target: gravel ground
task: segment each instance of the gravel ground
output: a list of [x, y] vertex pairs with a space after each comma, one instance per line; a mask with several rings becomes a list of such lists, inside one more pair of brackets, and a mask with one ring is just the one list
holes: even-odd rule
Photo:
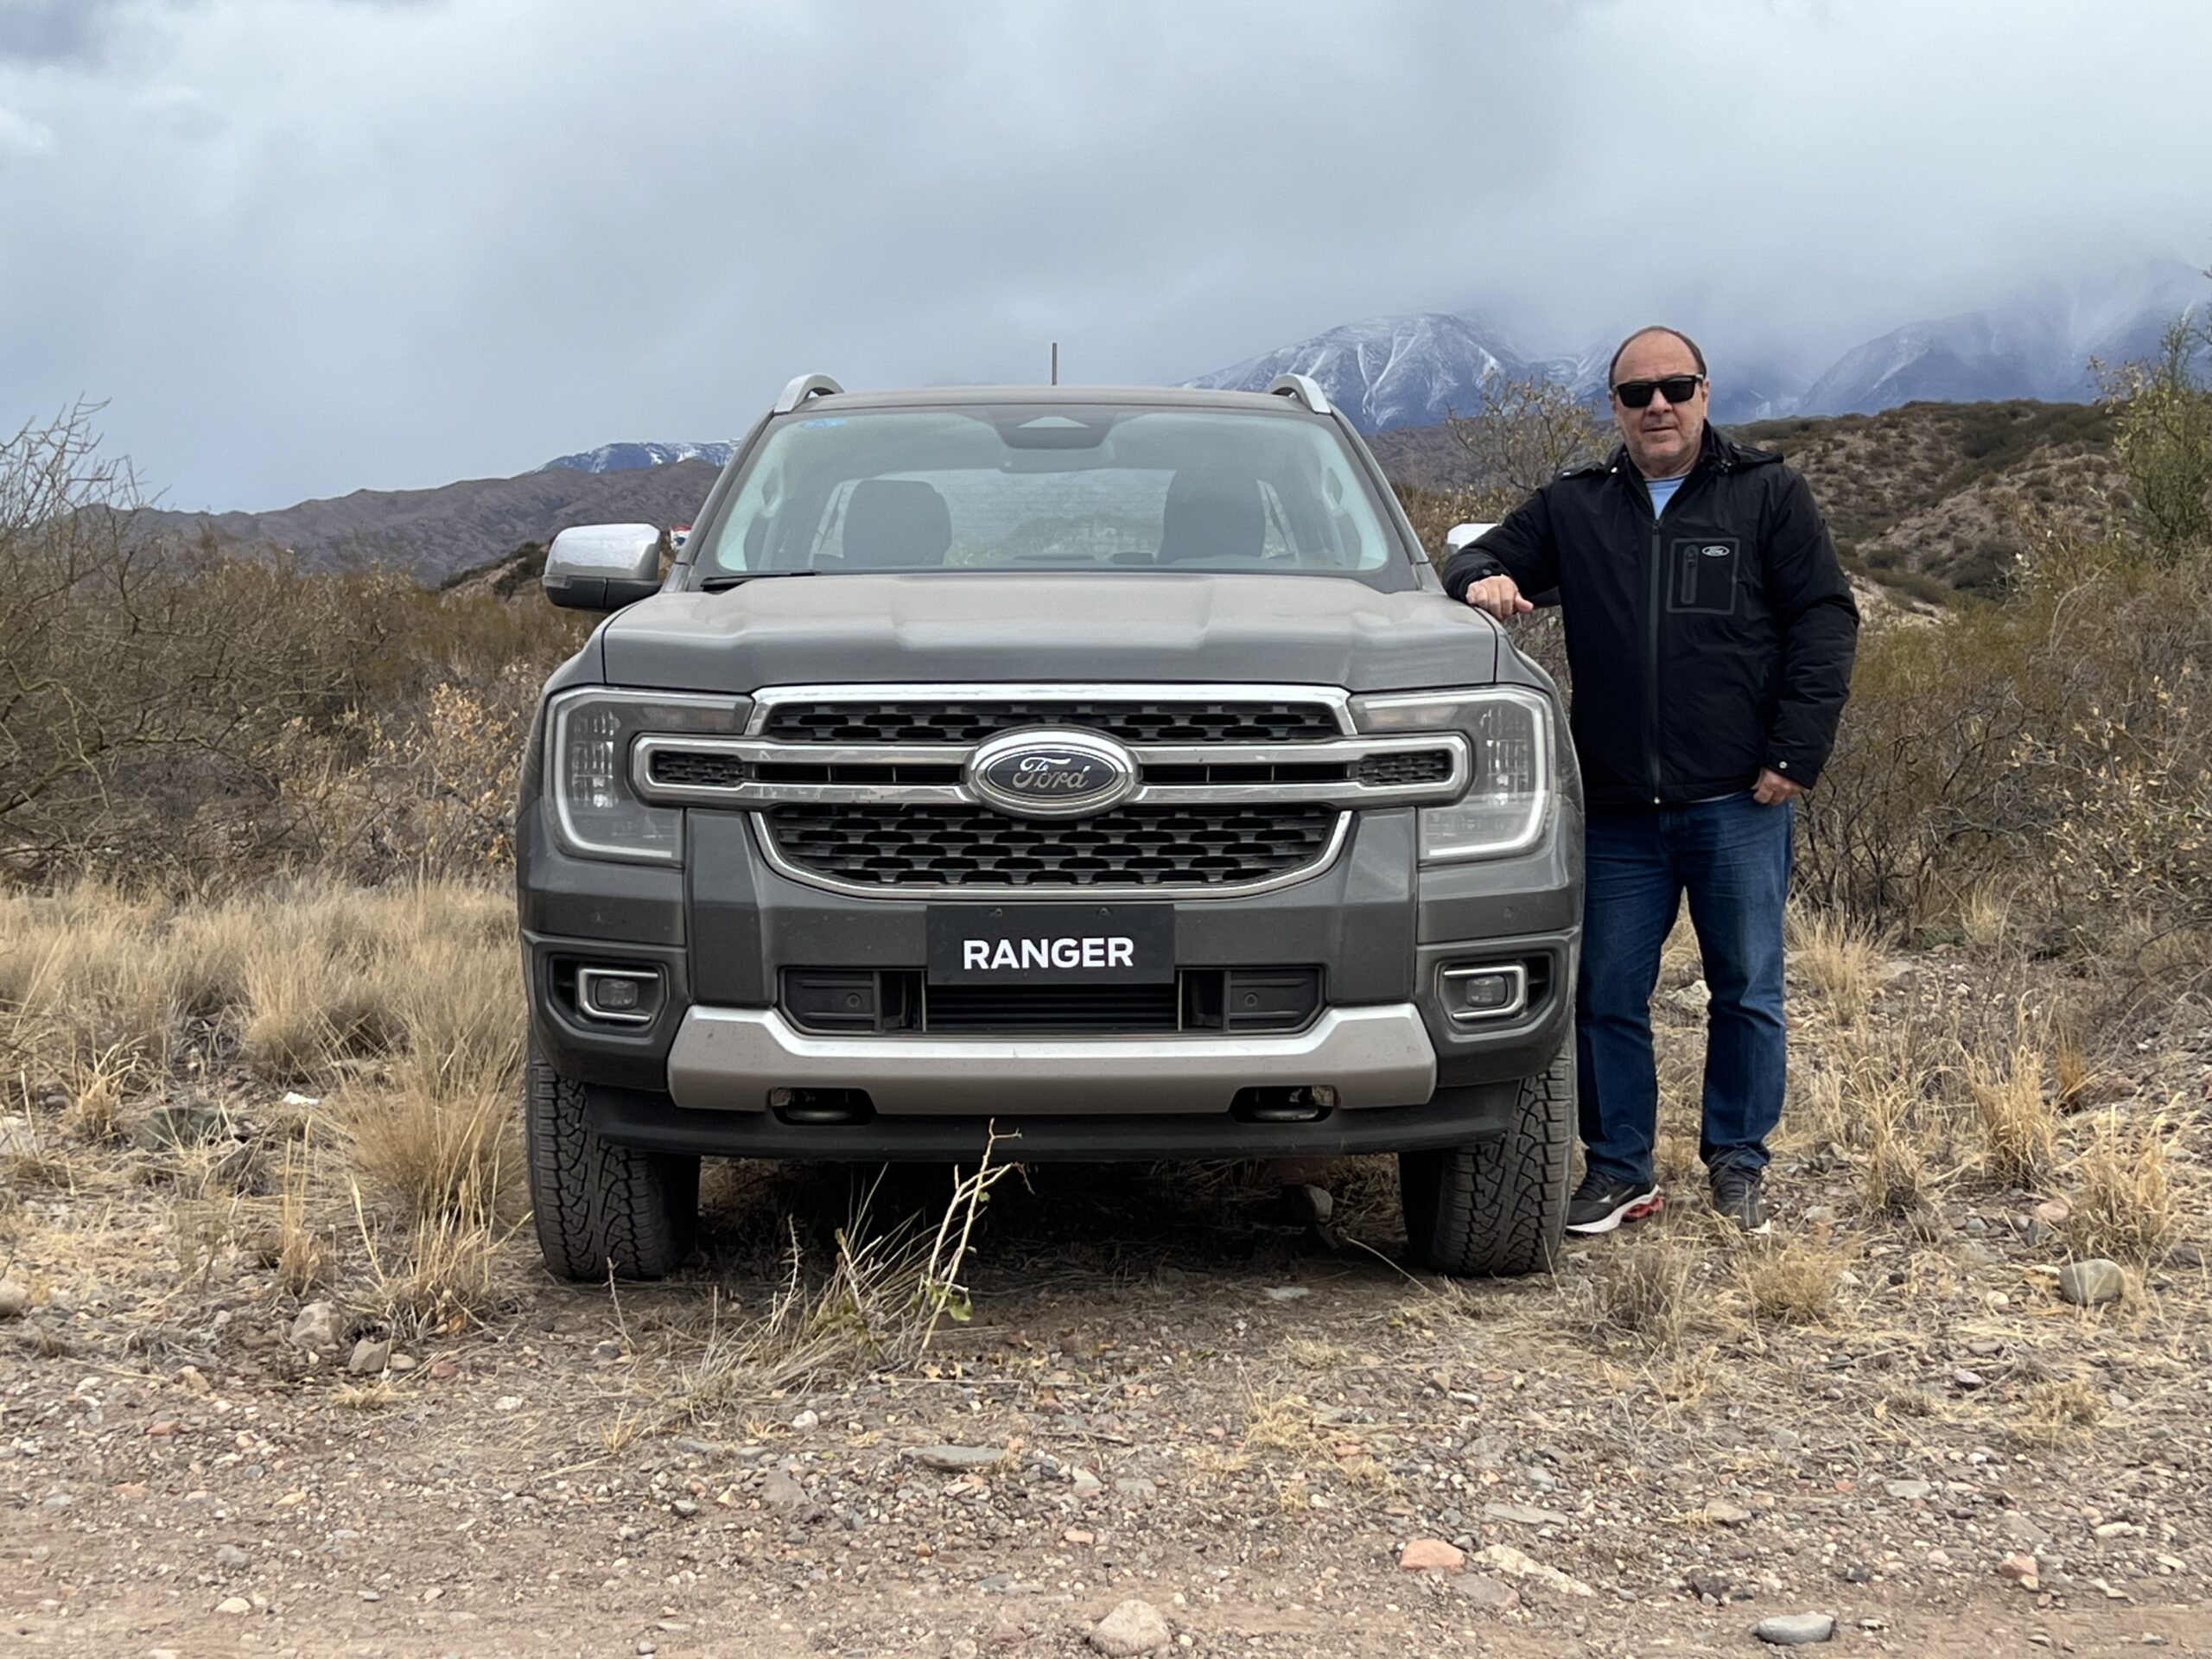
[[[1735, 1242], [1678, 1174], [1664, 1217], [1572, 1252], [1555, 1279], [1459, 1287], [1402, 1269], [1389, 1167], [1380, 1160], [1232, 1171], [1040, 1171], [995, 1190], [972, 1271], [973, 1321], [943, 1326], [920, 1361], [847, 1359], [776, 1396], [731, 1389], [716, 1365], [783, 1290], [789, 1238], [825, 1262], [849, 1196], [829, 1173], [719, 1172], [702, 1263], [668, 1286], [609, 1291], [553, 1284], [516, 1238], [482, 1317], [377, 1351], [386, 1332], [342, 1309], [320, 1349], [291, 1340], [300, 1305], [235, 1243], [190, 1249], [175, 1195], [139, 1176], [21, 1193], [10, 1275], [39, 1287], [30, 1308], [0, 1326], [0, 1548], [9, 1643], [62, 1653], [1072, 1655], [1117, 1651], [1116, 1631], [1149, 1628], [1175, 1653], [1305, 1656], [1755, 1653], [1762, 1619], [1832, 1614], [1834, 1645], [1903, 1655], [2212, 1650], [2212, 1291], [2203, 1263], [2203, 1105], [2212, 1033], [2186, 1031], [2148, 1046], [2125, 1087], [2194, 1103], [2175, 1158], [2185, 1219], [2178, 1243], [2109, 1307], [2069, 1306], [2055, 1288], [2064, 1248], [2037, 1224], [2040, 1192], [1954, 1181], [1899, 1217], [1870, 1209], [1854, 1155], [1798, 1135], [1776, 1166], [1782, 1238]], [[1665, 1032], [1672, 1160], [1681, 1162], [1696, 1033], [1685, 1018]], [[1956, 993], [1923, 963], [1886, 981], [1891, 1001]], [[926, 1174], [877, 1193], [878, 1215], [938, 1201]], [[1799, 1013], [1806, 1051], [1822, 1041], [1818, 1012]], [[1307, 1185], [1332, 1194], [1332, 1219], [1316, 1224]]]

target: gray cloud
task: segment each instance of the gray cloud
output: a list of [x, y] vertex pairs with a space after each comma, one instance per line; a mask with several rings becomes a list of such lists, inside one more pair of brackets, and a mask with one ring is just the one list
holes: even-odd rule
[[741, 431], [791, 372], [826, 368], [854, 385], [1040, 376], [1053, 338], [1073, 380], [1179, 379], [1337, 322], [1387, 311], [1479, 307], [1538, 345], [1571, 346], [1645, 315], [1675, 315], [1718, 345], [1777, 345], [1815, 359], [1911, 317], [1985, 302], [2015, 283], [2174, 251], [2204, 264], [2212, 215], [2155, 157], [2212, 153], [2212, 116], [2193, 80], [2212, 48], [2212, 15], [2187, 0], [2088, 10], [2068, 1], [1719, 0], [1655, 14], [1632, 0], [1560, 4], [1141, 0], [1084, 8], [961, 0], [141, 0], [0, 12], [0, 106], [54, 137], [38, 164], [9, 171], [10, 243], [45, 257], [0, 261], [0, 378], [20, 417], [84, 391], [108, 398], [111, 435], [179, 505], [272, 506], [307, 495], [510, 471], [613, 437], [707, 438]]

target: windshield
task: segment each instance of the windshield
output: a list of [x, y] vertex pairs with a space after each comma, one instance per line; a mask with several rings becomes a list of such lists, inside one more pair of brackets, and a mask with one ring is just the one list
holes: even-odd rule
[[778, 425], [756, 454], [699, 565], [703, 581], [799, 570], [823, 573], [1120, 569], [1352, 575], [1396, 588], [1406, 566], [1353, 454], [1326, 423], [1264, 413], [1050, 404], [823, 414]]

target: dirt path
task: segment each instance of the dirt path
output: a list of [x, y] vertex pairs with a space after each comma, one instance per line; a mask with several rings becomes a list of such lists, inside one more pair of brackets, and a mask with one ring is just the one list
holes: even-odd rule
[[[14, 1645], [62, 1653], [1068, 1655], [1120, 1600], [1152, 1603], [1192, 1654], [1333, 1655], [1754, 1652], [1751, 1624], [1772, 1613], [1834, 1612], [1841, 1645], [1912, 1655], [2211, 1649], [2205, 1332], [2128, 1331], [2052, 1306], [2006, 1339], [1973, 1283], [1945, 1319], [1888, 1285], [1819, 1331], [1759, 1328], [1666, 1347], [1591, 1333], [1589, 1299], [1637, 1253], [1695, 1263], [1685, 1300], [1716, 1293], [1737, 1264], [1696, 1207], [1570, 1260], [1559, 1281], [1457, 1290], [1407, 1276], [1365, 1247], [1383, 1166], [1353, 1161], [1324, 1172], [1346, 1205], [1336, 1234], [1286, 1221], [1270, 1182], [1058, 1173], [1001, 1192], [985, 1244], [975, 1326], [948, 1328], [921, 1370], [857, 1375], [731, 1416], [716, 1392], [717, 1343], [776, 1294], [773, 1238], [790, 1212], [820, 1236], [840, 1217], [827, 1180], [782, 1179], [720, 1196], [708, 1264], [683, 1284], [622, 1296], [550, 1284], [518, 1257], [505, 1314], [382, 1382], [346, 1378], [340, 1356], [300, 1356], [251, 1270], [195, 1293], [35, 1308], [0, 1376], [0, 1549]], [[2021, 1393], [2078, 1359], [2124, 1404], [2055, 1451], [2021, 1443]], [[1889, 1244], [1909, 1283], [2022, 1281], [2018, 1261], [1959, 1262], [1961, 1238]], [[1401, 1547], [1421, 1537], [1515, 1549], [1550, 1574], [1533, 1579], [1478, 1560], [1464, 1575], [1399, 1571]], [[1996, 1576], [2012, 1553], [2040, 1556], [2037, 1591]]]

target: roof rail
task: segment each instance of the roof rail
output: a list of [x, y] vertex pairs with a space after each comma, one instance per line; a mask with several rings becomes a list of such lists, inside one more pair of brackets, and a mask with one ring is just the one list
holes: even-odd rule
[[1328, 398], [1313, 377], [1304, 374], [1287, 373], [1277, 376], [1266, 388], [1268, 394], [1294, 397], [1315, 414], [1327, 416], [1334, 412]]
[[774, 404], [772, 412], [778, 415], [787, 414], [797, 409], [801, 404], [814, 397], [842, 393], [844, 390], [839, 383], [826, 374], [795, 376], [786, 385]]

